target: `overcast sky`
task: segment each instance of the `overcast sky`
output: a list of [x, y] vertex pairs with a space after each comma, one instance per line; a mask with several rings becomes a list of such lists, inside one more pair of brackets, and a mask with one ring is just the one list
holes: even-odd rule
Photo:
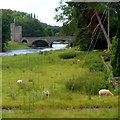
[[20, 12], [35, 13], [39, 20], [42, 22], [52, 25], [56, 25], [59, 26], [57, 25], [61, 26], [63, 24], [61, 23], [57, 23], [53, 18], [55, 15], [55, 8], [60, 6], [59, 5], [60, 0], [1, 0], [0, 5], [0, 9], [8, 9], [20, 11]]

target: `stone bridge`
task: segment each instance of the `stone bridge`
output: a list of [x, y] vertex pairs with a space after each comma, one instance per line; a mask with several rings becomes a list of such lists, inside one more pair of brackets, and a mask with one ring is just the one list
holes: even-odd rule
[[53, 42], [59, 40], [64, 41], [68, 41], [68, 46], [71, 47], [74, 39], [74, 37], [70, 36], [60, 36], [46, 37], [22, 37], [22, 26], [16, 26], [15, 23], [11, 23], [10, 27], [11, 29], [11, 40], [14, 41], [21, 43], [26, 42], [30, 45], [32, 45], [34, 42], [39, 41], [44, 41], [49, 45], [47, 46], [52, 47]]
[[66, 37], [60, 36], [56, 37], [22, 37], [21, 41], [19, 42], [25, 42], [29, 44], [30, 45], [31, 45], [36, 41], [44, 41], [49, 45], [47, 46], [52, 47], [53, 42], [59, 40], [64, 41], [68, 41], [68, 46], [71, 47], [73, 42], [73, 40], [74, 38], [70, 36], [64, 36]]

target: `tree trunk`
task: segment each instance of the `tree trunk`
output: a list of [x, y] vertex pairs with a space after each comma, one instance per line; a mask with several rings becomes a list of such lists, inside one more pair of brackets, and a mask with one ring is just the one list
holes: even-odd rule
[[108, 46], [108, 50], [110, 50], [110, 48], [111, 44], [108, 36], [103, 25], [99, 16], [99, 15], [95, 9], [95, 13], [99, 23], [102, 31], [106, 39]]

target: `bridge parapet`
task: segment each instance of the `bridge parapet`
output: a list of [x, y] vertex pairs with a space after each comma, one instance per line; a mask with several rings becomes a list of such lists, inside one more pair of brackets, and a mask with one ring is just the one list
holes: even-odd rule
[[69, 36], [64, 36], [66, 37], [62, 36], [57, 36], [59, 37], [55, 36], [56, 37], [53, 36], [51, 37], [24, 37], [21, 39], [21, 43], [23, 40], [26, 40], [29, 45], [32, 45], [33, 43], [34, 42], [40, 40], [47, 42], [49, 47], [51, 47], [54, 41], [61, 40], [68, 41], [70, 47], [72, 45], [74, 38], [75, 37]]

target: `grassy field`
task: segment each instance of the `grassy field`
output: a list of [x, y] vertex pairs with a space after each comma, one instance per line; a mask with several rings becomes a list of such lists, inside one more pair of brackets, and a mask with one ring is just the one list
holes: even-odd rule
[[[118, 97], [117, 90], [114, 90], [108, 83], [107, 78], [109, 74], [105, 72], [102, 62], [100, 58], [102, 52], [98, 51], [93, 51], [86, 55], [86, 52], [77, 51], [74, 47], [72, 49], [44, 52], [29, 54], [3, 57], [3, 62], [2, 67], [3, 67], [2, 90], [2, 95], [3, 99], [2, 108], [4, 109], [21, 110], [21, 109], [26, 113], [21, 113], [16, 111], [15, 113], [3, 113], [3, 118], [8, 117], [20, 117], [18, 116], [25, 117], [43, 117], [47, 118], [56, 117], [62, 118], [63, 117], [69, 117], [90, 118], [88, 117], [96, 118], [100, 117], [101, 118], [107, 117], [114, 118], [118, 118]], [[108, 96], [98, 97], [98, 91], [103, 88], [111, 89], [115, 96]], [[43, 94], [43, 89], [47, 89], [50, 91], [51, 95], [48, 97]], [[100, 108], [100, 110], [92, 111], [87, 110], [81, 111], [82, 108]], [[20, 79], [23, 80], [24, 84], [20, 86], [15, 82]], [[70, 55], [68, 54], [73, 53], [77, 55]], [[36, 110], [41, 110], [38, 112], [34, 111]], [[27, 114], [25, 111], [30, 111]], [[70, 59], [69, 56], [74, 57]], [[66, 58], [63, 56], [67, 56]]]

